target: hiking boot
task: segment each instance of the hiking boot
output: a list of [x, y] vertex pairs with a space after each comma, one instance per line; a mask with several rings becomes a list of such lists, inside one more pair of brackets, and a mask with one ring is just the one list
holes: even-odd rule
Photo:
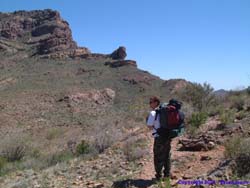
[[160, 175], [162, 174], [155, 174], [155, 176], [156, 180], [160, 180], [162, 176]]
[[162, 177], [172, 179], [177, 179], [176, 175], [175, 175], [172, 173], [168, 174], [164, 174], [164, 176]]
[[164, 174], [163, 178], [164, 177], [165, 178], [169, 178], [171, 176], [168, 174]]

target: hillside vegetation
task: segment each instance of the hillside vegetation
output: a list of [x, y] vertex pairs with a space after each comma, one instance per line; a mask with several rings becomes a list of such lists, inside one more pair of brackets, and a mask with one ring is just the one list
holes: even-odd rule
[[[87, 47], [80, 47], [73, 41], [69, 24], [61, 18], [57, 11], [49, 10], [41, 11], [19, 11], [12, 13], [0, 13], [0, 162], [0, 187], [78, 187], [82, 186], [97, 187], [110, 187], [113, 183], [135, 177], [140, 171], [143, 164], [140, 160], [146, 160], [150, 144], [145, 125], [145, 119], [149, 110], [149, 97], [156, 95], [165, 103], [171, 98], [176, 98], [184, 103], [182, 108], [186, 115], [186, 133], [183, 137], [190, 140], [180, 141], [185, 149], [190, 149], [189, 142], [202, 137], [210, 140], [201, 149], [213, 150], [215, 144], [226, 148], [225, 159], [236, 162], [230, 166], [233, 178], [244, 177], [249, 177], [249, 153], [246, 149], [250, 132], [249, 127], [250, 95], [249, 90], [225, 92], [220, 95], [214, 91], [211, 85], [207, 83], [201, 84], [189, 82], [183, 79], [162, 80], [146, 71], [138, 69], [135, 61], [126, 59], [126, 47], [121, 47], [109, 54], [91, 53]], [[211, 122], [216, 122], [215, 127], [211, 127]]]

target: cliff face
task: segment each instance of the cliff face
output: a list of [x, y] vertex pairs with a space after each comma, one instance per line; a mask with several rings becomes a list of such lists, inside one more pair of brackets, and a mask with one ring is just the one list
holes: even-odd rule
[[[126, 58], [126, 48], [122, 46], [112, 52], [113, 53], [107, 54], [91, 53], [89, 49], [85, 47], [79, 47], [73, 39], [71, 30], [67, 21], [63, 20], [58, 12], [50, 9], [45, 10], [23, 11], [18, 11], [11, 13], [0, 13], [0, 51], [5, 51], [8, 53], [15, 53], [21, 50], [25, 53], [25, 56], [38, 56], [44, 58], [54, 58], [58, 59], [71, 58], [88, 58], [92, 59], [101, 58], [109, 58], [118, 61], [119, 66], [129, 65], [132, 64], [125, 61], [121, 61]], [[134, 61], [133, 65], [136, 66], [136, 62]]]
[[34, 55], [44, 55], [53, 54], [53, 56], [64, 56], [80, 56], [85, 54], [89, 54], [91, 52], [86, 48], [79, 48], [76, 43], [73, 39], [71, 30], [69, 26], [68, 22], [62, 19], [59, 12], [48, 9], [44, 10], [28, 11], [17, 11], [13, 13], [0, 13], [0, 39], [3, 39], [13, 41], [20, 41], [35, 49]]

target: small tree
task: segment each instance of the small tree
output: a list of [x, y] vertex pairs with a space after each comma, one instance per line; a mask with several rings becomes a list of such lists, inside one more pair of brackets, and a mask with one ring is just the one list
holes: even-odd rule
[[214, 89], [211, 86], [211, 85], [205, 82], [203, 85], [199, 84], [200, 83], [195, 83], [188, 85], [187, 86], [184, 90], [182, 96], [183, 100], [184, 100], [190, 103], [199, 111], [206, 111], [209, 106], [215, 102], [215, 97], [213, 93]]

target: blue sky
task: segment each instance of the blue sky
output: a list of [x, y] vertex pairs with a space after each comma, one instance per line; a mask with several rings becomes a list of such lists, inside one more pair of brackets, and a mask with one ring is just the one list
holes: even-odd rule
[[132, 59], [136, 60], [139, 68], [150, 72], [166, 80], [173, 78], [183, 78], [190, 81], [201, 83], [208, 82], [216, 89], [235, 89], [241, 87], [250, 85], [250, 0], [170, 0], [126, 0], [121, 1], [113, 0], [40, 0], [1, 0], [0, 12], [10, 12], [16, 10], [26, 10], [43, 9], [48, 8], [58, 10], [63, 18], [68, 21], [72, 30], [74, 40], [81, 46], [88, 47], [92, 52], [101, 53], [109, 53], [118, 47], [122, 45], [127, 48], [127, 59]]

